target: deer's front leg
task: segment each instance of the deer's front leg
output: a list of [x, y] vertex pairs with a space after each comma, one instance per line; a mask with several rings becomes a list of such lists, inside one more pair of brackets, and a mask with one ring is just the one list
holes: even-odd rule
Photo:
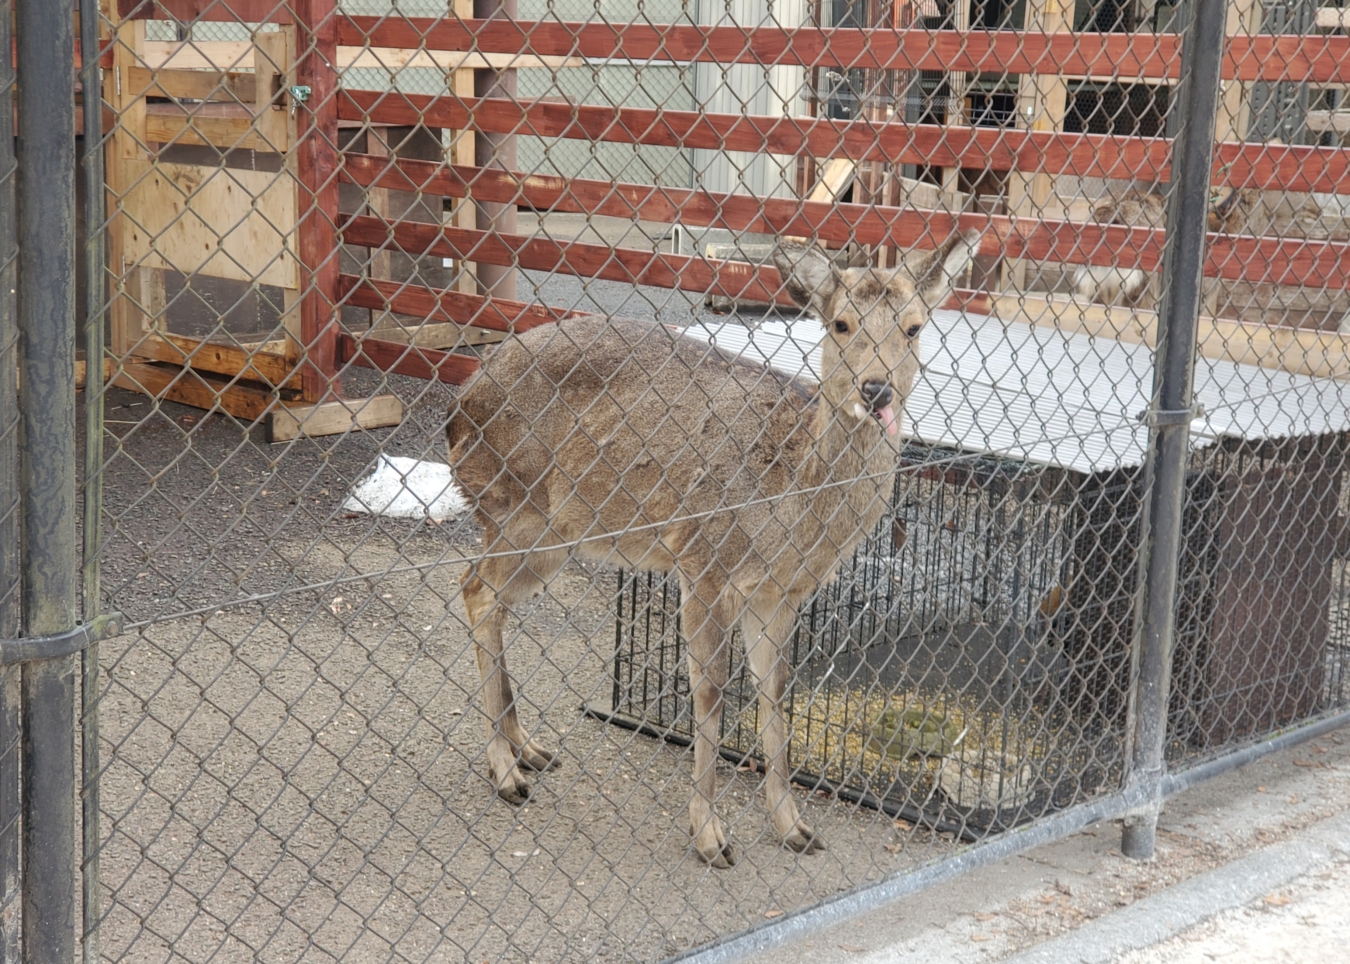
[[[694, 748], [694, 789], [689, 808], [690, 827], [695, 849], [702, 859], [715, 868], [730, 868], [735, 862], [734, 851], [715, 811], [718, 738], [728, 666], [728, 626], [713, 595], [711, 600], [701, 596], [697, 587], [692, 592], [686, 589], [680, 620], [688, 640], [692, 703], [695, 723]], [[711, 587], [702, 587], [709, 592], [717, 592]]]
[[826, 845], [817, 833], [803, 821], [789, 787], [787, 714], [783, 704], [789, 671], [786, 655], [798, 608], [784, 598], [771, 598], [753, 600], [743, 620], [748, 665], [758, 685], [761, 737], [766, 759], [765, 791], [767, 808], [773, 826], [787, 846], [797, 852], [810, 853], [826, 849]]

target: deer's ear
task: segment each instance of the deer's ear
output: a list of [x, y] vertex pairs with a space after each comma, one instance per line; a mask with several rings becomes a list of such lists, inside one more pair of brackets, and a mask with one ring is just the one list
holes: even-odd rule
[[800, 306], [820, 313], [840, 283], [840, 276], [833, 262], [816, 245], [805, 245], [789, 242], [780, 242], [773, 254], [773, 261], [780, 273], [789, 296]]
[[981, 234], [973, 228], [962, 234], [953, 234], [934, 254], [930, 259], [916, 274], [916, 287], [929, 306], [936, 306], [946, 299], [972, 262], [981, 241]]

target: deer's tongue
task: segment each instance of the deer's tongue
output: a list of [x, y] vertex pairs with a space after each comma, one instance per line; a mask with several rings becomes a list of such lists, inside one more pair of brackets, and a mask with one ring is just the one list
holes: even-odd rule
[[887, 405], [875, 412], [876, 416], [881, 423], [884, 429], [888, 435], [895, 435], [898, 430], [897, 420], [894, 409], [891, 405]]

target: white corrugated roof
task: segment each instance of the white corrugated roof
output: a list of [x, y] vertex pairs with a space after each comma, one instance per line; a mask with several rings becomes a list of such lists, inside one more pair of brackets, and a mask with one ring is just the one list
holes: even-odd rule
[[[1147, 408], [1152, 386], [1152, 354], [1146, 346], [1003, 321], [993, 317], [943, 310], [934, 313], [919, 342], [924, 368], [906, 405], [905, 433], [924, 442], [1089, 472], [1142, 465], [1146, 454], [1147, 428], [1139, 417]], [[1205, 413], [1191, 424], [1197, 437], [1281, 438], [1350, 430], [1350, 381], [1297, 375], [1250, 365], [1201, 358], [1197, 360], [1195, 394]], [[810, 317], [787, 320], [768, 319], [752, 331], [738, 323], [690, 326], [687, 334], [713, 342], [723, 350], [770, 364], [791, 375], [807, 373], [818, 380], [821, 325]]]

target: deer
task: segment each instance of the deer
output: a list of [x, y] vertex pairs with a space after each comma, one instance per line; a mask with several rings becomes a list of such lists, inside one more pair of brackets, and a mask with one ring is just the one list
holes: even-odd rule
[[451, 407], [446, 429], [450, 463], [484, 530], [482, 554], [463, 572], [462, 595], [482, 680], [489, 775], [503, 801], [523, 805], [532, 792], [523, 771], [545, 772], [558, 764], [558, 755], [536, 743], [519, 721], [503, 648], [503, 629], [510, 607], [538, 594], [570, 558], [676, 574], [681, 588], [681, 624], [687, 647], [693, 723], [693, 792], [687, 813], [694, 849], [703, 862], [722, 870], [737, 861], [728, 833], [715, 811], [718, 731], [729, 668], [732, 627], [741, 624], [747, 666], [758, 687], [766, 805], [772, 826], [788, 849], [804, 854], [826, 849], [824, 841], [803, 819], [789, 789], [787, 716], [782, 702], [791, 671], [788, 646], [799, 608], [884, 516], [901, 453], [900, 413], [919, 369], [918, 339], [933, 307], [946, 299], [981, 241], [977, 231], [953, 236], [931, 253], [910, 252], [895, 269], [839, 268], [821, 248], [781, 240], [772, 256], [791, 301], [823, 322], [819, 385], [733, 356], [654, 322], [579, 317], [530, 330], [498, 346], [466, 384]]
[[[1110, 306], [1118, 304], [1133, 307], [1140, 307], [1150, 300], [1150, 275], [1141, 269], [1102, 265], [1085, 264], [1076, 267], [1073, 278], [1074, 291], [1080, 298]], [[1118, 198], [1099, 205], [1093, 210], [1093, 219], [1099, 223], [1139, 227], [1161, 228], [1165, 226], [1165, 200], [1159, 195], [1150, 191], [1131, 189]]]

